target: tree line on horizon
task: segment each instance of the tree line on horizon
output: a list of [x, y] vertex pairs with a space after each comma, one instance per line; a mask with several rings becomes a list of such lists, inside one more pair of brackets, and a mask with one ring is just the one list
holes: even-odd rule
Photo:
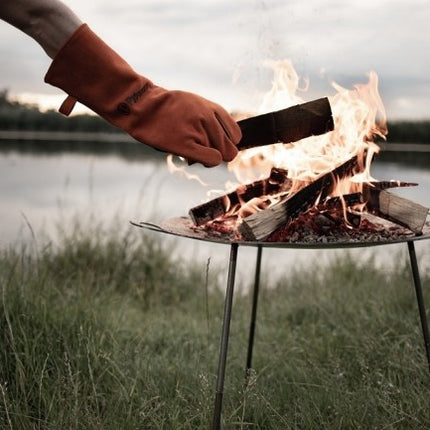
[[[100, 117], [95, 115], [83, 114], [66, 117], [52, 109], [42, 113], [37, 105], [28, 104], [12, 100], [9, 96], [8, 90], [4, 89], [0, 91], [0, 130], [53, 131], [76, 132], [100, 132], [117, 133], [121, 131]], [[388, 122], [388, 139], [390, 142], [413, 143], [430, 143], [430, 119], [417, 121], [407, 120], [400, 120]]]
[[7, 90], [0, 90], [0, 130], [52, 131], [77, 132], [118, 132], [119, 130], [100, 117], [95, 115], [83, 114], [67, 117], [54, 110], [49, 110], [43, 113], [38, 106], [17, 101], [11, 100]]

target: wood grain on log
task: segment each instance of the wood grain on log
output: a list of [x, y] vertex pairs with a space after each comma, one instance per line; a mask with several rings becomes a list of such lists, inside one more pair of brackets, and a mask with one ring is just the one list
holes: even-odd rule
[[383, 190], [376, 189], [369, 186], [365, 186], [363, 191], [365, 198], [367, 201], [366, 207], [369, 212], [375, 215], [393, 222], [408, 228], [415, 233], [421, 234], [423, 229], [424, 224], [429, 213], [429, 208], [423, 206], [413, 201], [396, 195]]

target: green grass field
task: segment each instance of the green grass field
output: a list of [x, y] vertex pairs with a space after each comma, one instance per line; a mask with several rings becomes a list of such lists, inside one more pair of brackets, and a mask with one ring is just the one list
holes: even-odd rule
[[[207, 429], [211, 425], [223, 304], [223, 285], [218, 284], [217, 268], [210, 268], [208, 277], [205, 264], [193, 266], [172, 257], [172, 251], [159, 239], [128, 231], [113, 234], [97, 227], [89, 233], [77, 229], [54, 246], [48, 242], [16, 250], [2, 250], [0, 260], [1, 301], [0, 306], [0, 429], [34, 429]], [[389, 273], [378, 268], [372, 260], [354, 262], [347, 254], [318, 273], [310, 263], [305, 276], [297, 271], [267, 287], [262, 285], [252, 374], [247, 381], [244, 376], [250, 303], [250, 296], [237, 294], [234, 304], [224, 398], [223, 421], [226, 429], [430, 429], [430, 382], [408, 260]], [[421, 273], [425, 297], [429, 306], [430, 273]]]

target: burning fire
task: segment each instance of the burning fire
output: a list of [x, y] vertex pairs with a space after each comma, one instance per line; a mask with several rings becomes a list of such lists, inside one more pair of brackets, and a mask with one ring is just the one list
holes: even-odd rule
[[[375, 136], [384, 137], [387, 133], [385, 111], [383, 104], [378, 92], [378, 78], [375, 72], [370, 72], [368, 84], [356, 84], [353, 90], [348, 90], [333, 82], [332, 86], [337, 92], [334, 96], [329, 97], [335, 125], [334, 131], [320, 136], [309, 137], [293, 144], [279, 144], [249, 149], [240, 153], [228, 166], [235, 174], [240, 184], [265, 177], [273, 166], [288, 170], [290, 177], [301, 182], [312, 180], [322, 173], [329, 171], [339, 164], [355, 155], [362, 155], [367, 153], [365, 175], [367, 181], [370, 177], [370, 162], [374, 154], [378, 152], [380, 148], [372, 141]], [[274, 79], [272, 88], [266, 96], [260, 109], [260, 113], [283, 108], [305, 102], [298, 95], [300, 80], [290, 61], [268, 62], [274, 73]]]
[[[347, 89], [333, 82], [332, 86], [337, 93], [329, 98], [331, 108], [325, 112], [324, 121], [328, 121], [324, 134], [306, 138], [294, 143], [280, 143], [244, 150], [227, 167], [236, 174], [239, 184], [228, 186], [222, 194], [189, 210], [190, 228], [196, 231], [205, 232], [212, 237], [226, 237], [235, 240], [285, 242], [313, 242], [360, 241], [364, 240], [377, 241], [401, 237], [412, 233], [420, 235], [427, 224], [428, 208], [385, 191], [391, 188], [413, 186], [417, 183], [398, 181], [378, 181], [371, 178], [370, 171], [371, 161], [380, 148], [374, 141], [375, 137], [385, 138], [387, 133], [385, 110], [378, 92], [378, 78], [375, 72], [369, 72], [367, 84], [356, 84], [353, 89]], [[268, 118], [264, 113], [271, 112], [270, 119], [288, 106], [297, 105], [291, 109], [298, 112], [306, 105], [296, 92], [307, 89], [299, 88], [300, 79], [289, 60], [269, 63], [274, 73], [273, 89], [265, 96], [260, 112], [263, 119]], [[306, 116], [305, 125], [298, 120], [294, 124], [307, 132], [298, 136], [321, 133], [316, 129], [306, 127], [313, 124]], [[394, 227], [387, 227], [385, 223], [373, 222], [372, 217], [395, 223]], [[274, 136], [290, 136], [276, 132]], [[259, 137], [258, 130], [253, 137]], [[323, 102], [328, 105], [326, 96]], [[289, 131], [295, 131], [293, 126]]]
[[[288, 177], [293, 181], [289, 194], [299, 190], [323, 173], [328, 172], [338, 165], [356, 155], [362, 160], [359, 175], [338, 182], [332, 195], [341, 195], [361, 191], [361, 186], [364, 182], [371, 181], [370, 166], [373, 156], [380, 150], [373, 140], [376, 136], [384, 138], [387, 133], [385, 110], [378, 91], [378, 78], [376, 72], [369, 72], [367, 84], [356, 84], [353, 89], [347, 89], [334, 82], [331, 84], [337, 93], [329, 98], [335, 126], [334, 131], [320, 136], [309, 137], [293, 144], [275, 144], [264, 147], [252, 148], [241, 152], [228, 166], [229, 170], [233, 171], [239, 183], [244, 184], [266, 177], [273, 167], [288, 170]], [[272, 88], [266, 95], [260, 109], [260, 113], [276, 110], [305, 102], [297, 93], [307, 89], [310, 82], [306, 82], [305, 88], [300, 88], [300, 79], [291, 62], [285, 60], [267, 63], [273, 70], [274, 76]], [[240, 207], [232, 208], [230, 215], [238, 215], [239, 219], [261, 209], [265, 209], [279, 201], [281, 196], [272, 196], [267, 204], [267, 198], [254, 200]]]
[[[223, 230], [235, 231], [242, 221], [254, 214], [275, 207], [279, 203], [288, 201], [300, 191], [317, 181], [323, 174], [332, 176], [330, 188], [312, 197], [316, 201], [309, 201], [309, 209], [312, 205], [317, 208], [323, 195], [324, 199], [335, 197], [342, 203], [345, 225], [349, 224], [344, 197], [362, 193], [364, 186], [373, 180], [370, 174], [370, 166], [374, 154], [380, 151], [374, 140], [375, 136], [383, 138], [387, 135], [385, 109], [378, 92], [378, 78], [376, 72], [369, 72], [367, 84], [356, 84], [353, 89], [347, 89], [332, 81], [335, 94], [329, 98], [335, 130], [318, 136], [309, 137], [294, 143], [280, 143], [243, 150], [227, 167], [235, 174], [238, 184], [227, 184], [226, 190], [235, 190], [218, 198], [214, 207], [223, 207], [222, 212], [216, 215], [218, 209], [209, 209], [210, 217], [204, 213], [198, 225], [205, 224], [210, 227], [212, 221]], [[306, 81], [303, 89], [299, 87], [302, 81], [289, 60], [266, 63], [273, 71], [274, 77], [271, 89], [266, 95], [258, 113], [262, 114], [305, 102], [297, 93], [307, 91], [310, 82]], [[337, 169], [354, 158], [354, 167], [347, 173]], [[353, 204], [354, 211], [361, 211], [365, 206], [362, 201]], [[247, 187], [257, 189], [261, 185], [261, 193], [251, 196]], [[169, 160], [171, 170], [176, 169], [175, 165]], [[340, 178], [335, 177], [333, 172], [339, 172]], [[195, 220], [194, 209], [192, 218]]]

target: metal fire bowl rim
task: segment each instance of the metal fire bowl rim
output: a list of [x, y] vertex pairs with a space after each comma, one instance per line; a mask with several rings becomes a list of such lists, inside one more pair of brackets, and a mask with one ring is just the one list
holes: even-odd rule
[[193, 229], [194, 225], [190, 218], [185, 216], [166, 219], [159, 224], [155, 224], [150, 222], [136, 222], [130, 221], [132, 225], [149, 230], [179, 237], [193, 239], [213, 243], [230, 245], [235, 244], [243, 246], [260, 246], [270, 248], [318, 249], [353, 248], [367, 247], [418, 241], [428, 239], [430, 239], [430, 223], [426, 222], [424, 226], [422, 234], [416, 234], [412, 233], [391, 239], [382, 238], [377, 240], [359, 241], [349, 240], [333, 242], [275, 242], [255, 241], [233, 240], [227, 235], [223, 234], [215, 235], [210, 235], [203, 230]]

